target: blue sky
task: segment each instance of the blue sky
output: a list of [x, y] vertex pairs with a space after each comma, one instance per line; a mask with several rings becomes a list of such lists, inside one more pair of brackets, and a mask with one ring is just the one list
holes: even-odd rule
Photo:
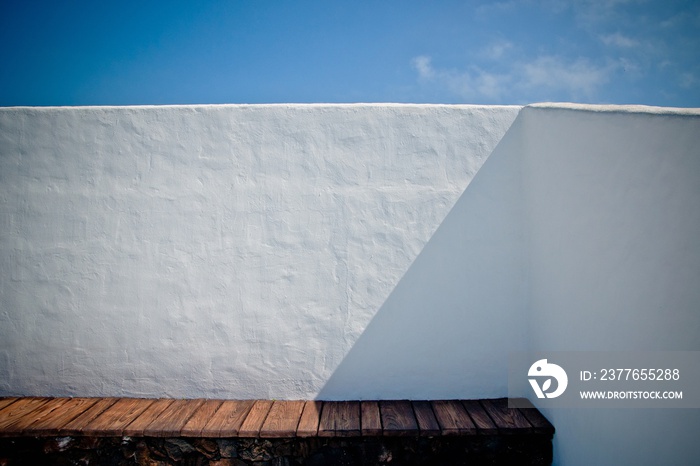
[[0, 0], [0, 106], [29, 105], [103, 105], [296, 102], [403, 102], [509, 104], [555, 101], [700, 107], [700, 0], [546, 0], [460, 1], [365, 0], [343, 1], [267, 0], [69, 1]]

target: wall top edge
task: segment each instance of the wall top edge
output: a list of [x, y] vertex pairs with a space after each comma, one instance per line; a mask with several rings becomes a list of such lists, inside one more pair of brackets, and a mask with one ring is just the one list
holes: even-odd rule
[[16, 109], [29, 109], [39, 111], [44, 110], [97, 109], [180, 109], [196, 109], [239, 108], [310, 108], [406, 108], [455, 108], [478, 109], [522, 109], [523, 105], [486, 105], [464, 104], [442, 104], [420, 103], [266, 103], [262, 104], [179, 104], [157, 105], [107, 105], [85, 106], [14, 106], [0, 107], [0, 111]]
[[679, 115], [700, 116], [700, 108], [663, 107], [640, 105], [617, 105], [595, 104], [563, 103], [549, 103], [548, 102], [531, 104], [523, 108], [569, 110], [584, 111], [602, 113], [626, 113], [664, 115]]
[[494, 105], [460, 104], [406, 103], [274, 103], [252, 104], [179, 104], [157, 105], [107, 105], [85, 106], [14, 106], [0, 107], [0, 112], [22, 110], [40, 112], [46, 111], [97, 110], [141, 110], [164, 109], [201, 110], [227, 109], [317, 109], [350, 108], [362, 109], [366, 108], [409, 109], [453, 109], [494, 110], [505, 109], [516, 110], [529, 109], [552, 110], [566, 110], [602, 113], [614, 113], [668, 115], [700, 116], [700, 108], [663, 107], [640, 105], [618, 105], [544, 102], [525, 105]]

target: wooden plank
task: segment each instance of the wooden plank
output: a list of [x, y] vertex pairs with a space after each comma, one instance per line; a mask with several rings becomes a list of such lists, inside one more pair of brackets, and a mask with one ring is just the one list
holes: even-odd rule
[[81, 429], [82, 435], [101, 436], [120, 436], [124, 435], [124, 429], [151, 405], [155, 400], [149, 399], [121, 398]]
[[263, 424], [272, 405], [272, 401], [268, 400], [256, 400], [245, 420], [241, 426], [239, 434], [240, 437], [252, 437], [250, 438], [258, 437]]
[[471, 419], [462, 405], [458, 400], [439, 400], [437, 401], [432, 401], [431, 404], [437, 420], [440, 426], [442, 435], [475, 434], [477, 430]]
[[76, 417], [59, 428], [58, 434], [62, 436], [69, 435], [77, 435], [81, 433], [83, 428], [117, 401], [117, 398], [100, 398], [91, 406], [86, 409]]
[[69, 422], [84, 412], [98, 402], [99, 398], [69, 398], [59, 409], [55, 409], [28, 427], [24, 432], [25, 435], [40, 436], [57, 436], [61, 435], [61, 429]]
[[441, 433], [440, 427], [429, 401], [413, 401], [413, 407], [421, 437], [422, 436], [433, 436], [440, 435]]
[[362, 401], [360, 405], [361, 407], [361, 432], [363, 436], [382, 436], [382, 431], [381, 416], [378, 401]]
[[235, 400], [227, 400], [222, 402], [217, 411], [212, 415], [207, 423], [201, 431], [201, 437], [213, 437], [217, 438], [226, 437], [235, 437], [239, 435], [239, 430], [254, 403], [252, 400], [245, 400], [241, 401]]
[[47, 403], [50, 399], [46, 398], [39, 398], [31, 397], [29, 398], [22, 398], [0, 410], [0, 433], [5, 434], [12, 434], [11, 426], [16, 423], [25, 416], [30, 415], [36, 409]]
[[327, 401], [323, 403], [323, 407], [318, 428], [318, 437], [331, 437], [335, 436], [335, 419], [337, 416], [338, 406], [338, 402], [332, 401]]
[[323, 405], [323, 402], [319, 401], [306, 401], [297, 429], [296, 433], [298, 437], [312, 437], [317, 436], [318, 432], [320, 419]]
[[406, 401], [393, 400], [391, 401], [380, 401], [380, 408], [384, 436], [401, 436], [418, 435], [418, 427], [410, 400]]
[[491, 400], [481, 400], [481, 404], [492, 419], [501, 434], [517, 434], [532, 430], [532, 426], [522, 413], [516, 408], [507, 408], [507, 399], [495, 399]]
[[143, 436], [149, 425], [156, 420], [161, 413], [169, 406], [173, 403], [173, 399], [158, 399], [151, 404], [135, 419], [124, 429], [124, 435], [131, 436]]
[[11, 398], [0, 398], [0, 410], [1, 410], [12, 403], [19, 399], [20, 398], [13, 397], [9, 397]]
[[301, 415], [303, 411], [305, 403], [304, 401], [275, 401], [270, 410], [260, 431], [260, 438], [287, 438], [295, 436]]
[[332, 401], [330, 402], [324, 402], [323, 409], [319, 426], [318, 435], [324, 437], [349, 437], [361, 435], [360, 422], [360, 403], [357, 401]]
[[202, 431], [223, 403], [223, 400], [205, 400], [198, 408], [187, 421], [180, 431], [180, 435], [184, 437], [198, 437], [202, 436]]
[[359, 401], [345, 401], [340, 403], [338, 411], [338, 417], [336, 420], [336, 436], [344, 437], [361, 436], [361, 431], [360, 427], [361, 421], [360, 405]]
[[179, 399], [172, 402], [145, 430], [144, 435], [152, 437], [178, 437], [181, 431], [185, 425], [192, 416], [205, 401], [202, 399]]
[[498, 433], [497, 427], [482, 406], [477, 400], [463, 400], [462, 403], [476, 426], [479, 433], [486, 435], [494, 435]]
[[553, 436], [555, 432], [555, 428], [528, 399], [521, 398], [523, 399], [517, 399], [518, 408], [523, 415], [530, 423], [533, 427], [535, 433], [547, 434], [548, 435]]
[[69, 400], [66, 398], [54, 398], [48, 400], [46, 403], [24, 416], [12, 425], [12, 430], [18, 433], [26, 431], [30, 426], [43, 419], [53, 411], [60, 408]]

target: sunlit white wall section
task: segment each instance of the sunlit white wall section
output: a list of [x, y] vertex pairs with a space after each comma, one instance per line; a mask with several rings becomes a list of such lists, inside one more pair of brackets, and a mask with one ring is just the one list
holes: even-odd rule
[[120, 108], [4, 108], [0, 115], [0, 395], [98, 395], [249, 398], [315, 398], [379, 310], [517, 117], [519, 107], [487, 107], [411, 105], [271, 105], [259, 106], [128, 107]]

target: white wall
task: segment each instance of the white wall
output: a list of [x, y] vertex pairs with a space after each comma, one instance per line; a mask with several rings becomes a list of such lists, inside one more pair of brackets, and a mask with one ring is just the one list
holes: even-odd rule
[[408, 269], [319, 394], [322, 399], [437, 399], [503, 397], [507, 395], [509, 352], [526, 350], [528, 293], [522, 220], [521, 131], [516, 120], [434, 234]]
[[[0, 375], [0, 395], [104, 395], [249, 398], [309, 398], [317, 396], [372, 318], [382, 306], [513, 121], [520, 107], [423, 106], [419, 105], [272, 105], [260, 106], [129, 107], [125, 108], [0, 108]], [[413, 378], [413, 394], [430, 383]]]
[[[523, 130], [525, 214], [528, 236], [530, 291], [530, 345], [533, 350], [582, 350], [615, 351], [700, 350], [700, 111], [642, 108], [539, 105], [524, 108], [517, 120]], [[668, 409], [549, 409], [545, 413], [557, 428], [555, 439], [555, 464], [570, 465], [679, 465], [698, 464], [697, 434], [700, 430], [700, 410]]]
[[[0, 395], [101, 395], [254, 398], [433, 398], [506, 396], [508, 352], [519, 350], [700, 350], [700, 110], [553, 105], [518, 107], [383, 105], [292, 105], [42, 109], [0, 108]], [[556, 427], [554, 463], [564, 465], [697, 464], [696, 434], [700, 429], [700, 410], [549, 410], [544, 411]]]

